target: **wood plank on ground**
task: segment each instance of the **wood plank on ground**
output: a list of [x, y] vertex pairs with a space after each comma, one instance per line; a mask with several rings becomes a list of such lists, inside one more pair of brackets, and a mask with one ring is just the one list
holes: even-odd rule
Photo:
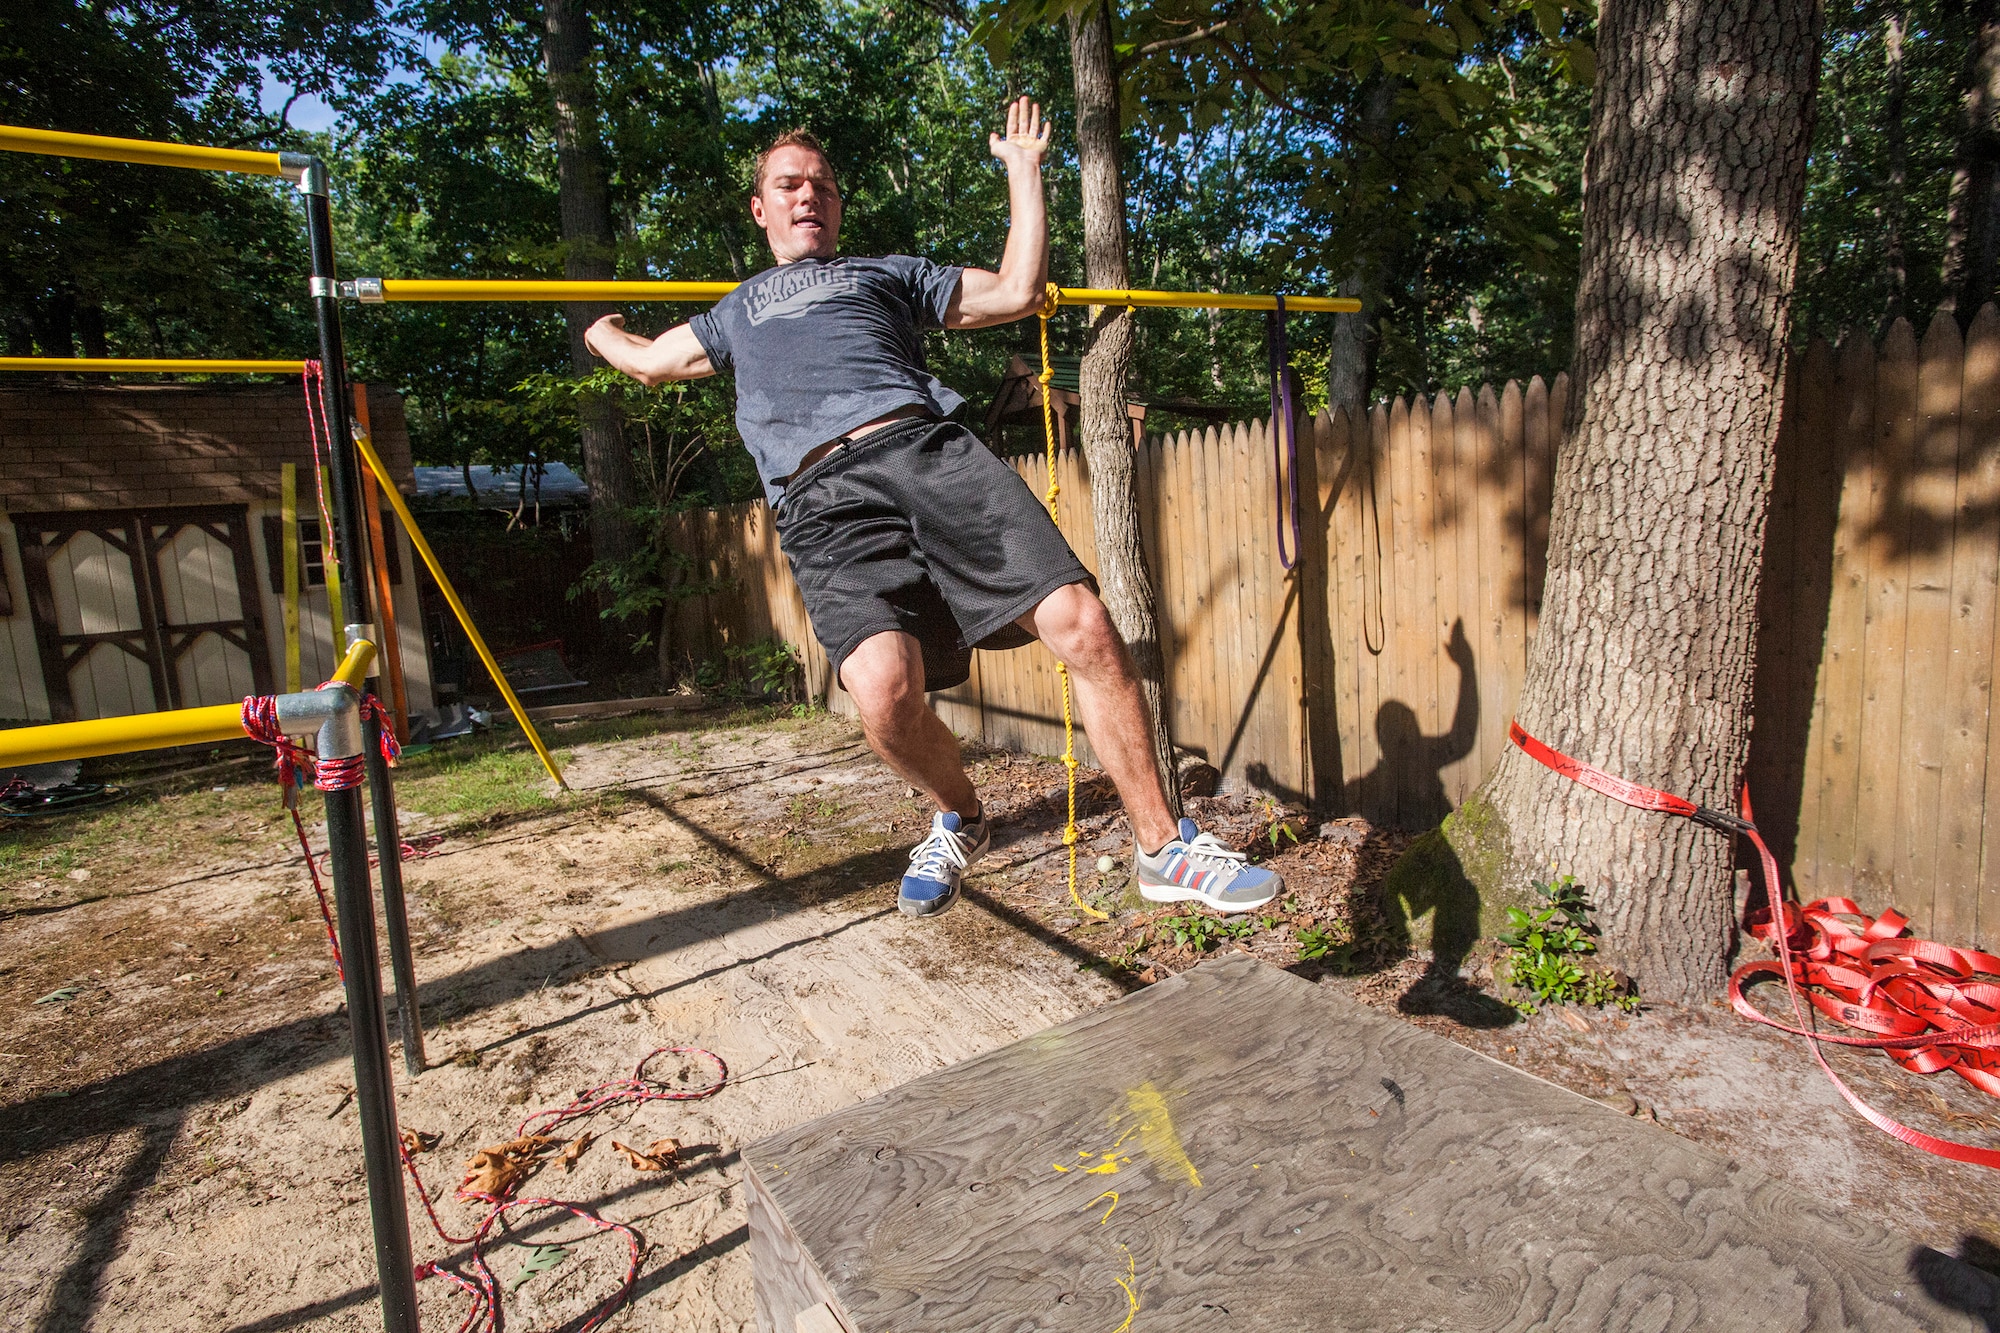
[[1241, 955], [1218, 959], [1077, 1019], [744, 1148], [759, 1326], [777, 1333], [820, 1300], [854, 1333], [1255, 1329], [1267, 1333], [1313, 1330], [1578, 1328], [1976, 1330], [2000, 1315], [2000, 1280], [1897, 1237], [1682, 1139]]

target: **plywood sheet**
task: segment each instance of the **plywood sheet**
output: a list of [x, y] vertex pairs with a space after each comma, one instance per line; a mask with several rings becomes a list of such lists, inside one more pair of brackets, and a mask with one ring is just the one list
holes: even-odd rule
[[1028, 1330], [1297, 1330], [1621, 1328], [1686, 1329], [1978, 1329], [2000, 1313], [2000, 1281], [1895, 1237], [1692, 1144], [1247, 958], [1214, 961], [1061, 1026], [752, 1145], [743, 1153], [791, 1254], [752, 1241], [760, 1292], [789, 1285], [802, 1299], [829, 1285], [834, 1311], [854, 1333]]

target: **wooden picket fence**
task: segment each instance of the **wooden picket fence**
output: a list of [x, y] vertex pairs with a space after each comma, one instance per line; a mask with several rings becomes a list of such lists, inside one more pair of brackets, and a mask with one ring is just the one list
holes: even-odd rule
[[[1540, 380], [1423, 401], [1385, 403], [1352, 422], [1344, 412], [1303, 423], [1298, 439], [1303, 551], [1289, 573], [1280, 558], [1277, 507], [1278, 464], [1266, 421], [1147, 438], [1137, 471], [1142, 535], [1158, 595], [1171, 730], [1177, 744], [1211, 760], [1230, 785], [1362, 812], [1385, 824], [1433, 823], [1473, 789], [1497, 755], [1524, 670], [1538, 602], [1552, 460], [1568, 379], [1558, 375], [1552, 389]], [[683, 603], [674, 632], [694, 657], [718, 655], [727, 645], [777, 635], [799, 648], [812, 697], [847, 709], [808, 623], [763, 503], [683, 516], [676, 540], [714, 592]], [[971, 680], [933, 698], [938, 711], [958, 732], [997, 745], [1050, 754], [1062, 750], [1060, 689], [1049, 653], [1039, 647], [977, 655]], [[1057, 458], [1060, 525], [1087, 567], [1095, 564], [1088, 477], [1078, 450]], [[1011, 460], [1038, 496], [1048, 485], [1041, 457]]]
[[[1307, 512], [1298, 567], [1288, 573], [1279, 560], [1274, 452], [1266, 422], [1148, 438], [1137, 467], [1142, 534], [1158, 597], [1174, 741], [1214, 762], [1229, 784], [1409, 828], [1429, 826], [1465, 798], [1497, 761], [1521, 686], [1539, 611], [1554, 460], [1570, 386], [1561, 376], [1378, 405], [1358, 417], [1321, 415], [1300, 431], [1299, 478]], [[2000, 743], [2000, 711], [1989, 707], [2000, 605], [2000, 316], [1988, 307], [1963, 340], [1948, 316], [1933, 321], [1921, 345], [1899, 322], [1882, 343], [1812, 344], [1795, 365], [1778, 455], [1764, 580], [1750, 784], [1760, 822], [1806, 895], [1842, 894], [1909, 913], [1923, 934], [2000, 947], [2000, 780], [1986, 780]], [[683, 604], [675, 632], [696, 658], [773, 635], [799, 647], [812, 696], [844, 711], [761, 503], [684, 517], [678, 538], [716, 591]], [[934, 699], [939, 712], [960, 734], [1035, 753], [1061, 752], [1061, 709], [1052, 659], [1039, 646], [978, 656], [971, 681]], [[1094, 563], [1087, 474], [1074, 450], [1058, 459], [1060, 523], [1086, 565]], [[1012, 461], [1038, 495], [1047, 486], [1038, 457]]]
[[1811, 345], [1796, 366], [1778, 452], [1761, 603], [1751, 787], [1759, 818], [1805, 894], [1851, 896], [1874, 910], [1891, 905], [1911, 915], [1920, 934], [1954, 942], [2000, 945], [2000, 715], [1990, 707], [2000, 581], [2000, 315], [1988, 305], [1962, 338], [1954, 319], [1939, 314], [1918, 343], [1908, 323], [1897, 321], [1878, 349], [1865, 340]]

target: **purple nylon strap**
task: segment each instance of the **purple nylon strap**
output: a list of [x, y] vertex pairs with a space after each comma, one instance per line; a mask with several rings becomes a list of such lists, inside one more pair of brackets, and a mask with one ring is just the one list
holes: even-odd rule
[[[1267, 315], [1267, 350], [1270, 369], [1274, 459], [1277, 491], [1278, 554], [1283, 568], [1290, 572], [1297, 564], [1301, 545], [1300, 506], [1297, 469], [1298, 454], [1294, 397], [1285, 327], [1285, 298], [1280, 294], [1275, 297], [1275, 309]], [[1286, 555], [1286, 530], [1288, 509], [1291, 553]]]

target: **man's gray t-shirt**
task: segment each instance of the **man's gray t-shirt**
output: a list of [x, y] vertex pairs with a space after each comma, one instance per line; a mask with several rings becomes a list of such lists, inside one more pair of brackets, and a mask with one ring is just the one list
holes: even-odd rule
[[897, 409], [916, 406], [944, 418], [965, 401], [928, 372], [920, 333], [941, 326], [963, 270], [904, 255], [872, 258], [807, 259], [775, 266], [750, 278], [688, 324], [717, 372], [733, 372], [737, 382], [737, 424], [775, 506], [782, 494], [778, 479], [789, 477], [810, 450]]

